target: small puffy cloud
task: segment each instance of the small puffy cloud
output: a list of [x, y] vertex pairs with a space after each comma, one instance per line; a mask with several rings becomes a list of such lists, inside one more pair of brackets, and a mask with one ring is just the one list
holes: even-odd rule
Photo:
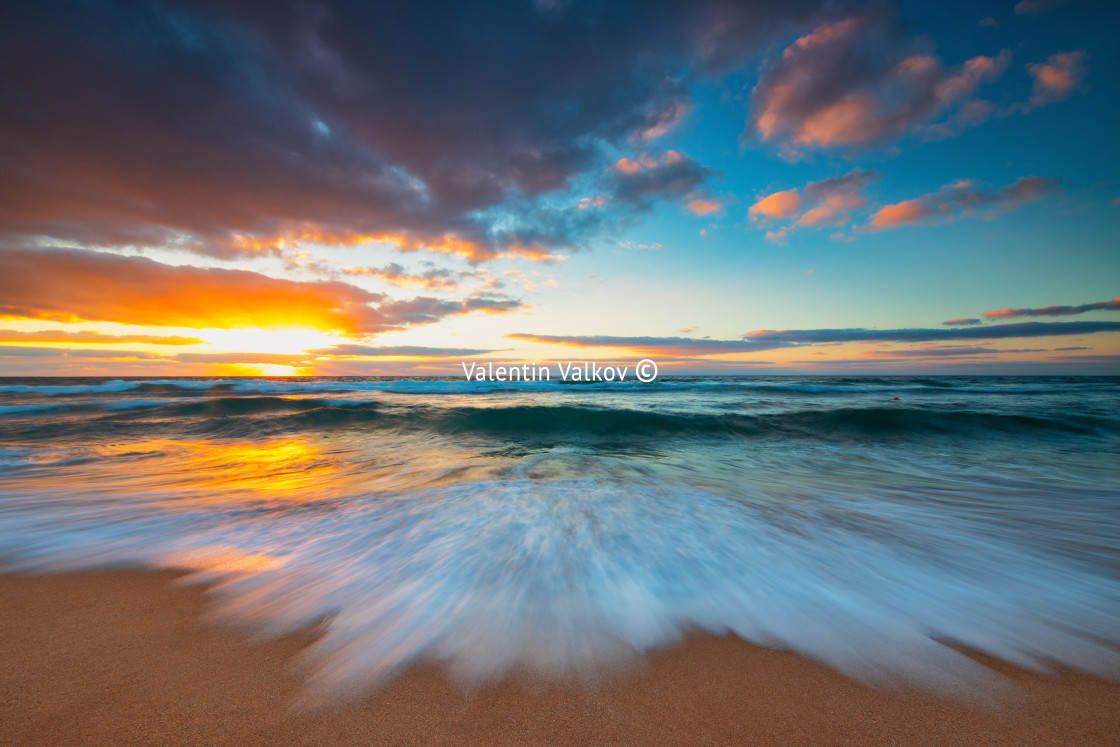
[[722, 203], [717, 200], [709, 198], [696, 198], [689, 201], [686, 206], [694, 214], [700, 216], [704, 216], [719, 212], [723, 209]]
[[1088, 66], [1088, 55], [1082, 50], [1051, 54], [1046, 61], [1027, 65], [1028, 71], [1034, 80], [1031, 96], [1023, 111], [1027, 111], [1066, 99], [1083, 86]]
[[948, 326], [965, 326], [978, 325], [982, 323], [980, 319], [976, 318], [957, 318], [944, 321], [942, 324]]
[[631, 251], [639, 251], [652, 250], [657, 251], [663, 249], [663, 245], [657, 242], [646, 243], [642, 243], [629, 240], [618, 242], [618, 246]]
[[786, 48], [778, 59], [764, 71], [752, 95], [752, 109], [748, 133], [777, 146], [785, 157], [796, 160], [810, 150], [833, 148], [864, 148], [884, 144], [913, 130], [940, 138], [983, 121], [992, 108], [974, 96], [978, 88], [1001, 77], [1009, 62], [1011, 53], [1005, 51], [993, 56], [976, 56], [949, 70], [919, 41], [902, 36], [896, 23], [870, 9], [861, 14], [824, 23]]
[[798, 189], [792, 189], [773, 193], [762, 198], [749, 208], [748, 212], [752, 219], [759, 218], [766, 218], [778, 220], [786, 219], [794, 216], [799, 212], [801, 205], [801, 198]]
[[1046, 316], [1060, 316], [1077, 315], [1094, 311], [1120, 311], [1120, 296], [1108, 301], [1089, 303], [1075, 306], [1063, 305], [1053, 305], [1036, 308], [1007, 308], [987, 311], [982, 315], [986, 318], [993, 319]]
[[691, 110], [691, 106], [687, 101], [680, 99], [675, 99], [667, 102], [662, 106], [651, 113], [647, 120], [647, 126], [643, 129], [633, 132], [631, 140], [644, 142], [656, 139], [665, 135], [676, 128], [684, 119]]
[[1038, 16], [1047, 11], [1058, 7], [1067, 3], [1070, 0], [1021, 0], [1015, 5], [1014, 10], [1016, 15]]
[[[841, 227], [849, 222], [853, 213], [864, 207], [867, 203], [865, 188], [879, 177], [876, 172], [857, 169], [843, 176], [810, 183], [800, 192], [796, 189], [777, 192], [767, 195], [751, 206], [748, 212], [753, 223], [771, 228], [767, 233], [767, 239], [781, 243], [790, 231], [796, 227]], [[776, 223], [787, 223], [779, 228], [770, 227]]]
[[658, 156], [644, 155], [634, 158], [621, 158], [610, 167], [612, 198], [624, 204], [641, 209], [647, 208], [659, 200], [698, 199], [697, 190], [702, 186], [710, 172], [690, 157], [675, 150], [669, 150]]
[[997, 28], [1000, 26], [999, 21], [993, 17], [984, 17], [979, 21], [979, 25], [984, 27]]
[[950, 221], [959, 216], [981, 215], [990, 218], [1028, 203], [1042, 199], [1058, 190], [1057, 181], [1042, 177], [1024, 177], [1009, 185], [996, 189], [987, 189], [972, 180], [962, 180], [946, 186], [937, 192], [917, 198], [884, 206], [872, 215], [865, 230], [882, 230], [907, 225], [920, 224], [936, 220]]

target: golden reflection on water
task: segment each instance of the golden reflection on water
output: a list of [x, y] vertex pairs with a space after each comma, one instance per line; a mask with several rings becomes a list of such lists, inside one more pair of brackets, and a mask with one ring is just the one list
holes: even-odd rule
[[500, 454], [488, 454], [442, 439], [381, 433], [348, 438], [293, 437], [254, 442], [229, 439], [151, 439], [90, 446], [81, 450], [81, 458], [60, 459], [7, 481], [7, 488], [82, 494], [104, 500], [140, 500], [169, 507], [244, 506], [287, 508], [341, 499], [372, 497], [385, 493], [440, 487], [470, 480], [500, 479], [512, 460]]

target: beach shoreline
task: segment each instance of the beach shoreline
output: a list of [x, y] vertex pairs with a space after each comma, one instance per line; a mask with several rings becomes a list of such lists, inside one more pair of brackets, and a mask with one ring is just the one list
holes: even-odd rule
[[587, 743], [892, 744], [1105, 744], [1120, 731], [1120, 685], [1069, 671], [1045, 677], [986, 660], [1020, 687], [1017, 697], [993, 709], [971, 707], [921, 694], [877, 692], [796, 654], [759, 648], [734, 637], [692, 635], [680, 646], [650, 654], [632, 668], [591, 683], [542, 683], [512, 678], [470, 690], [455, 684], [438, 664], [417, 664], [381, 689], [355, 702], [307, 711], [296, 707], [305, 691], [297, 664], [316, 633], [310, 630], [262, 643], [204, 620], [209, 604], [202, 587], [173, 584], [179, 573], [112, 571], [47, 575], [0, 575], [0, 742], [12, 744], [125, 744]]

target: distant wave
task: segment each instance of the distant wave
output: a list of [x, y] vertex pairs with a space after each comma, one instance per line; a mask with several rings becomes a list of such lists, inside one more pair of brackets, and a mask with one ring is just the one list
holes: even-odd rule
[[238, 393], [311, 394], [377, 392], [411, 394], [472, 394], [506, 392], [571, 392], [596, 391], [651, 394], [660, 392], [709, 391], [713, 390], [787, 394], [904, 394], [908, 392], [934, 394], [939, 392], [973, 394], [1049, 394], [1067, 392], [1082, 386], [1103, 391], [1120, 391], [1120, 381], [1082, 383], [1073, 378], [1059, 386], [1047, 383], [1029, 384], [1020, 379], [1005, 383], [986, 383], [975, 378], [911, 379], [874, 378], [813, 381], [761, 381], [753, 377], [666, 377], [651, 383], [633, 381], [608, 383], [548, 381], [532, 382], [477, 382], [460, 379], [328, 379], [306, 380], [260, 379], [217, 379], [117, 380], [79, 384], [0, 384], [0, 393], [41, 395], [146, 393], [168, 395]]
[[[0, 415], [27, 418], [19, 435], [75, 433], [127, 423], [134, 429], [172, 427], [176, 422], [212, 436], [328, 430], [339, 428], [391, 429], [524, 440], [705, 438], [780, 438], [824, 440], [897, 439], [944, 436], [979, 437], [998, 434], [1006, 436], [1120, 435], [1120, 419], [1075, 413], [1035, 415], [974, 410], [945, 410], [899, 406], [812, 408], [759, 413], [662, 411], [576, 404], [437, 407], [426, 405], [392, 405], [385, 402], [241, 395], [169, 400], [146, 399], [0, 408]], [[87, 412], [109, 410], [100, 417], [65, 420], [65, 410]], [[49, 418], [62, 412], [63, 420]]]

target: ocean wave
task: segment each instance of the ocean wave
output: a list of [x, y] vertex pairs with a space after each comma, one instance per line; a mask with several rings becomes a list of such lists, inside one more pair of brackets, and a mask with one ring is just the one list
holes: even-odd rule
[[463, 395], [509, 392], [568, 392], [603, 391], [622, 394], [631, 393], [649, 394], [700, 391], [752, 392], [762, 394], [814, 395], [921, 394], [957, 393], [968, 394], [1057, 394], [1080, 390], [1120, 392], [1117, 381], [1075, 380], [1056, 385], [1049, 383], [1024, 383], [1021, 379], [980, 381], [973, 378], [913, 379], [884, 377], [840, 380], [825, 378], [789, 381], [761, 380], [757, 377], [663, 377], [653, 382], [566, 382], [557, 380], [530, 382], [475, 382], [460, 378], [438, 379], [395, 378], [391, 379], [198, 379], [116, 380], [82, 384], [0, 384], [0, 393], [43, 395], [148, 393], [173, 395], [238, 393], [285, 394], [337, 394], [369, 392]]
[[442, 660], [458, 678], [478, 682], [525, 669], [550, 677], [579, 675], [679, 640], [691, 629], [734, 634], [760, 645], [797, 651], [871, 685], [919, 687], [953, 696], [979, 696], [1000, 685], [1000, 676], [955, 649], [961, 646], [1044, 672], [1054, 663], [1109, 677], [1120, 677], [1120, 581], [1092, 566], [1093, 552], [1117, 555], [1117, 533], [1104, 533], [1094, 549], [1087, 534], [1036, 525], [1030, 504], [987, 520], [940, 502], [891, 502], [838, 492], [819, 495], [805, 505], [778, 505], [767, 495], [746, 493], [737, 501], [697, 491], [588, 479], [470, 483], [412, 494], [371, 496], [315, 512], [197, 512], [7, 497], [0, 519], [0, 548], [22, 569], [56, 570], [134, 564], [195, 570], [199, 581], [216, 582], [222, 617], [268, 633], [286, 633], [326, 619], [323, 637], [312, 651], [314, 692], [331, 696], [362, 695], [418, 660]]
[[[243, 422], [255, 422], [266, 431], [342, 428], [356, 426], [515, 438], [651, 438], [674, 437], [723, 438], [779, 437], [821, 439], [862, 439], [944, 436], [1099, 434], [1120, 434], [1120, 420], [1100, 415], [1071, 413], [1034, 414], [894, 405], [875, 407], [811, 407], [759, 413], [637, 409], [580, 404], [476, 406], [405, 405], [344, 398], [237, 395], [189, 399], [129, 399], [2, 407], [0, 415], [36, 414], [72, 410], [105, 410], [108, 424], [119, 418], [141, 428], [146, 420], [163, 426], [177, 420], [206, 425], [213, 430]], [[48, 420], [40, 428], [60, 433], [64, 424]], [[101, 421], [90, 424], [75, 420], [69, 424], [74, 433]]]

